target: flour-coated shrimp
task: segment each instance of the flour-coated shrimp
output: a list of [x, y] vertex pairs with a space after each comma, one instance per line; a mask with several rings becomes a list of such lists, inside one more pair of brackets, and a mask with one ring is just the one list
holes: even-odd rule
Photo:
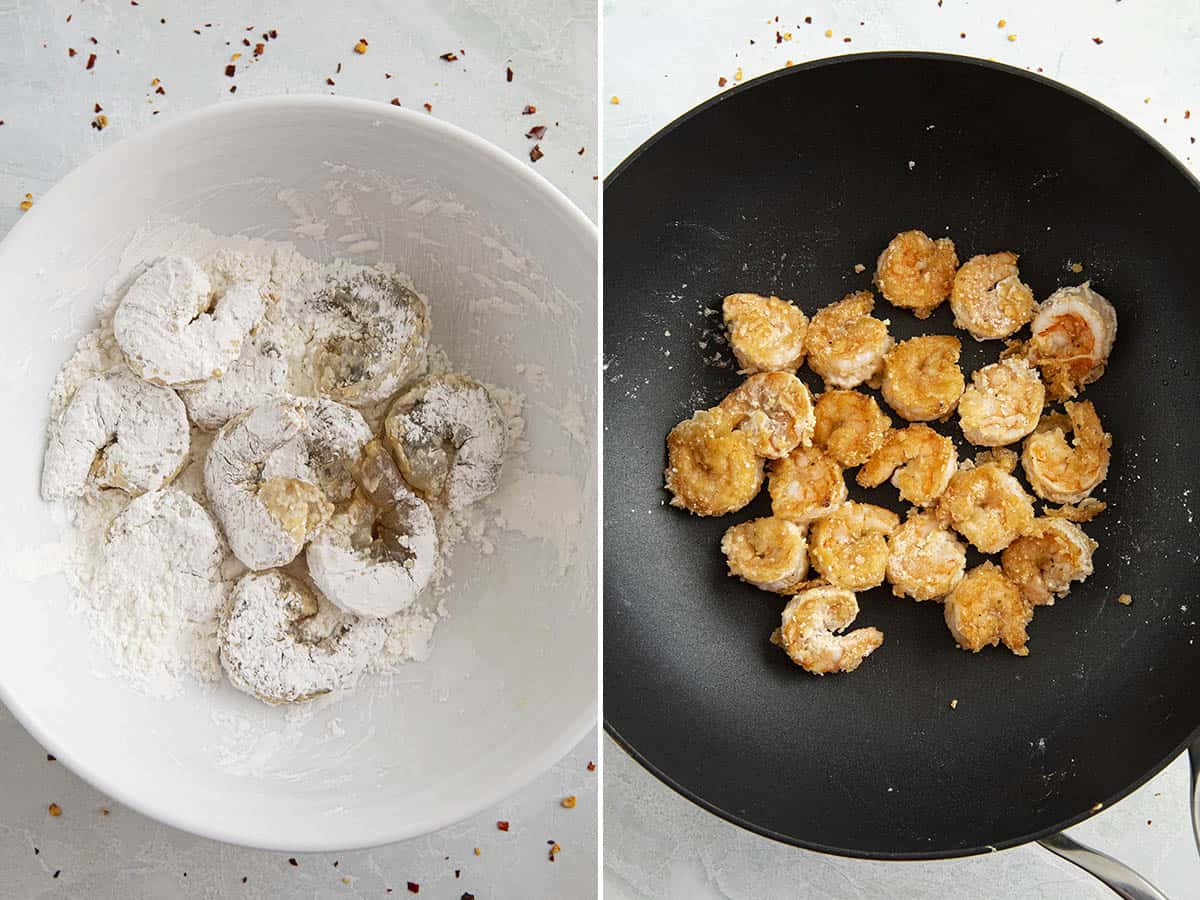
[[781, 627], [772, 634], [772, 642], [781, 647], [798, 666], [815, 675], [854, 671], [868, 655], [883, 644], [884, 634], [874, 627], [860, 628], [844, 634], [838, 634], [854, 622], [859, 610], [857, 600], [852, 591], [824, 586], [803, 591], [792, 598], [783, 610]]
[[1026, 629], [1033, 616], [1033, 608], [1024, 600], [1018, 587], [1009, 580], [999, 568], [989, 561], [972, 569], [946, 598], [944, 604], [945, 621], [958, 646], [962, 649], [977, 652], [986, 646], [996, 646], [1001, 642], [1017, 656], [1028, 656]]
[[994, 553], [1002, 550], [1032, 525], [1034, 517], [1032, 500], [1015, 477], [996, 464], [973, 465], [966, 463], [955, 473], [938, 503], [938, 510], [960, 534], [983, 553]]
[[1003, 551], [1001, 559], [1004, 574], [1021, 589], [1023, 596], [1030, 605], [1053, 605], [1056, 598], [1066, 597], [1072, 581], [1083, 581], [1093, 573], [1092, 555], [1099, 545], [1076, 524], [1064, 518], [1037, 518], [1032, 526]]
[[926, 319], [945, 300], [951, 291], [958, 262], [953, 241], [945, 237], [933, 240], [920, 230], [910, 230], [896, 235], [883, 251], [878, 260], [874, 281], [884, 298], [895, 306], [910, 309], [917, 318]]
[[763, 459], [756, 455], [751, 438], [743, 431], [735, 428], [736, 418], [720, 408], [696, 411], [692, 417], [677, 424], [667, 437], [668, 463], [665, 472], [665, 486], [673, 496], [670, 504], [702, 516], [719, 516], [741, 509], [759, 493], [764, 476]]
[[[1036, 431], [1025, 440], [1021, 460], [1022, 466], [1033, 490], [1042, 499], [1061, 504], [1077, 504], [1086, 498], [1106, 477], [1110, 460], [1111, 435], [1105, 433], [1092, 401], [1068, 402], [1064, 404], [1066, 416], [1052, 414], [1043, 418]], [[1072, 432], [1073, 440], [1069, 444], [1065, 435]]]
[[951, 438], [939, 434], [927, 425], [917, 423], [888, 433], [882, 445], [859, 471], [857, 477], [858, 484], [864, 487], [875, 487], [889, 479], [898, 490], [902, 499], [921, 507], [931, 505], [943, 493], [958, 467], [957, 451]]
[[955, 337], [947, 335], [926, 335], [901, 342], [892, 348], [885, 358], [881, 391], [887, 404], [906, 420], [913, 422], [944, 420], [953, 412], [965, 387], [965, 380], [958, 363], [961, 352], [961, 342]]
[[1023, 350], [1028, 359], [1039, 368], [1052, 398], [1061, 400], [1073, 398], [1084, 386], [1097, 380], [1103, 374], [1114, 343], [1117, 329], [1117, 318], [1113, 305], [1086, 282], [1081, 285], [1061, 287], [1041, 304], [1031, 326], [1032, 336]]
[[1036, 306], [1031, 289], [1020, 280], [1016, 254], [1008, 251], [986, 255], [977, 255], [963, 264], [956, 274], [949, 302], [955, 318], [955, 325], [968, 331], [978, 340], [1000, 339], [1010, 336], [1033, 318]]
[[737, 420], [736, 427], [745, 432], [750, 439], [757, 455], [767, 459], [777, 459], [785, 456], [797, 446], [810, 444], [815, 421], [814, 404], [808, 387], [793, 374], [786, 372], [767, 372], [749, 376], [742, 384], [723, 399], [719, 406]]
[[726, 558], [729, 573], [763, 590], [783, 594], [791, 593], [799, 584], [803, 583], [808, 571], [807, 542], [804, 527], [777, 517], [764, 517], [735, 525], [728, 529], [722, 538], [721, 549]]
[[782, 371], [793, 372], [803, 364], [805, 353], [804, 345], [809, 323], [804, 313], [792, 303], [774, 296], [766, 296], [750, 293], [736, 293], [723, 298], [723, 318], [729, 334], [729, 343], [743, 373]]
[[806, 524], [827, 515], [844, 503], [849, 494], [841, 466], [830, 456], [816, 447], [797, 447], [788, 456], [770, 463], [768, 469], [768, 488], [771, 498], [773, 515], [800, 524]]
[[830, 584], [850, 590], [866, 590], [884, 582], [888, 557], [888, 538], [899, 524], [899, 517], [892, 511], [878, 506], [850, 501], [844, 504], [832, 513], [814, 523], [809, 534], [810, 563]]
[[1011, 444], [1032, 432], [1040, 419], [1045, 400], [1045, 390], [1037, 371], [1022, 358], [1010, 357], [978, 369], [972, 376], [972, 383], [964, 392], [958, 404], [958, 412], [964, 436], [974, 445], [993, 447]]
[[918, 601], [940, 599], [954, 589], [964, 576], [967, 547], [931, 513], [912, 510], [905, 521], [897, 527], [889, 539], [889, 553], [886, 575], [895, 596], [906, 596]]
[[841, 300], [818, 311], [812, 318], [806, 340], [809, 367], [825, 380], [827, 387], [850, 388], [877, 378], [882, 370], [884, 357], [894, 342], [888, 331], [888, 322], [873, 317], [874, 299], [870, 291], [859, 291], [848, 295]]

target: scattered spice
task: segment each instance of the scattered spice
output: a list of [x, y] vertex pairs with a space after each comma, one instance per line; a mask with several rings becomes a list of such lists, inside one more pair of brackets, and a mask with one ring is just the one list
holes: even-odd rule
[[85, 70], [89, 70], [93, 69], [97, 58], [95, 53], [90, 53], [85, 66]]
[[741, 67], [738, 67], [734, 75], [734, 80], [740, 82], [743, 78], [743, 71]]
[[[585, 147], [581, 146], [577, 152], [577, 155], [581, 156], [584, 155], [585, 151]], [[0, 124], [3, 124], [1, 120]]]
[[238, 61], [242, 55], [240, 52], [235, 52], [231, 57], [231, 61], [234, 62]]
[[551, 844], [548, 855], [549, 862], [555, 862], [557, 854], [561, 852], [561, 847], [558, 843], [551, 841], [550, 844]]
[[423, 103], [423, 107], [427, 112], [432, 113], [432, 105], [428, 102]]
[[59, 878], [59, 877], [61, 873], [61, 869], [56, 869], [51, 878], [55, 879]]
[[235, 76], [236, 70], [236, 65], [232, 64], [228, 64], [224, 69], [224, 73], [226, 76], [231, 78]]
[[73, 48], [68, 47], [68, 54], [69, 58], [73, 58], [77, 55], [77, 51]]
[[718, 87], [722, 87], [726, 86], [727, 80], [724, 76], [720, 76], [718, 80]]
[[391, 105], [399, 107], [402, 105], [398, 97], [393, 97], [390, 102]]
[[473, 852], [476, 857], [481, 856], [481, 850], [479, 847], [475, 847]]
[[459, 56], [452, 52], [447, 52], [442, 54], [441, 54], [439, 58], [445, 61], [449, 62], [453, 62], [459, 60]]
[[1005, 27], [1007, 23], [1005, 19], [1000, 19], [997, 24], [998, 29], [999, 28], [1003, 28]]
[[90, 42], [94, 45], [98, 45], [98, 40], [93, 36], [89, 38]]
[[843, 43], [851, 43], [852, 39], [848, 36], [847, 36], [843, 38]]
[[574, 809], [577, 804], [577, 797], [574, 795], [570, 795], [563, 798], [561, 802], [562, 807], [568, 809]]
[[294, 867], [298, 867], [298, 862], [295, 857], [287, 859], [289, 864]]
[[542, 125], [535, 125], [525, 134], [526, 138], [540, 140], [543, 138], [546, 132], [546, 126]]
[[1130, 594], [1126, 593], [1122, 593], [1117, 599], [1117, 602], [1123, 605], [1128, 606], [1132, 604], [1132, 598]]
[[248, 876], [243, 876], [242, 880], [241, 880], [243, 884], [246, 884], [248, 880]]
[[1017, 36], [1014, 32], [1007, 35], [1007, 40], [1010, 42], [1014, 42], [1017, 40]]
[[330, 86], [334, 86], [336, 83], [333, 79], [332, 77], [327, 77], [325, 81], [326, 84]]
[[523, 109], [521, 115], [532, 115], [536, 113], [537, 107], [533, 105], [526, 105]]
[[965, 39], [967, 36], [965, 32], [960, 32], [960, 38]]
[[342, 883], [348, 886], [353, 882], [350, 876], [342, 876]]
[[497, 829], [503, 832], [508, 832], [510, 829], [510, 825], [509, 821], [502, 820], [497, 821]]
[[1190, 110], [1185, 110], [1183, 119], [1184, 118], [1185, 120], [1190, 119], [1190, 114], [1191, 116]]
[[358, 42], [354, 45], [353, 50], [356, 54], [362, 55], [366, 53], [368, 48], [368, 43], [366, 38], [360, 38]]
[[412, 882], [407, 882], [407, 890], [411, 893], [415, 894], [419, 893], [420, 887], [418, 883]]
[[621, 101], [618, 95], [613, 95], [610, 99], [610, 104], [615, 105], [619, 105]]
[[[47, 753], [47, 761], [52, 762], [56, 761], [56, 757], [54, 755]], [[100, 109], [97, 103], [96, 111], [98, 112]], [[26, 196], [29, 197], [28, 193]]]
[[812, 24], [812, 20], [813, 21], [811, 16], [805, 16], [804, 19], [805, 24]]
[[106, 816], [110, 815], [110, 809], [106, 807], [101, 808], [100, 812], [102, 816]]
[[265, 49], [265, 44], [260, 42], [253, 45], [253, 56], [258, 57], [262, 55]]
[[[94, 104], [94, 113], [101, 113], [103, 109], [101, 105], [98, 102]], [[48, 755], [48, 760], [53, 760], [53, 757]]]
[[48, 812], [51, 817], [59, 817], [62, 813], [62, 808], [55, 802], [51, 802], [48, 807]]
[[512, 83], [514, 75], [513, 71], [511, 67], [506, 67], [506, 82]]
[[[237, 89], [237, 85], [232, 85], [229, 90], [230, 93], [236, 93]], [[155, 111], [154, 114], [157, 115], [159, 111]]]
[[1102, 38], [1098, 36], [1092, 38], [1093, 43], [1097, 45], [1102, 45], [1104, 42]]
[[831, 29], [827, 29], [823, 35], [827, 38], [832, 38], [833, 34], [833, 32]]
[[463, 893], [460, 900], [475, 900], [475, 896], [470, 893]]
[[1150, 97], [1145, 97], [1143, 102], [1145, 103], [1143, 104], [1149, 104], [1151, 99]]
[[588, 772], [595, 772], [597, 767], [594, 761], [589, 761], [586, 767]]

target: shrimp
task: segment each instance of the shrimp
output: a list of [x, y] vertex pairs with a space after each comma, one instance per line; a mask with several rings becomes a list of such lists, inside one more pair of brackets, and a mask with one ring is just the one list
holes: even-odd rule
[[721, 547], [726, 559], [730, 574], [766, 591], [783, 594], [792, 593], [797, 585], [803, 582], [808, 572], [807, 543], [803, 526], [775, 517], [765, 517], [738, 524], [728, 529], [722, 538]]
[[882, 370], [884, 357], [894, 342], [887, 330], [889, 323], [870, 316], [874, 306], [874, 297], [868, 290], [849, 294], [841, 300], [820, 310], [813, 316], [806, 340], [809, 367], [826, 381], [826, 386], [847, 389], [877, 378]]
[[880, 447], [892, 423], [872, 396], [851, 390], [828, 390], [819, 397], [815, 405], [815, 425], [813, 433], [813, 444], [822, 449], [843, 467], [861, 466]]
[[793, 374], [784, 372], [769, 372], [750, 376], [721, 402], [720, 407], [734, 416], [737, 421], [737, 427], [749, 437], [757, 455], [767, 459], [781, 459], [797, 446], [810, 444], [815, 421], [812, 396], [807, 386]]
[[[1063, 405], [1067, 416], [1050, 415], [1043, 418], [1036, 431], [1025, 440], [1021, 460], [1023, 469], [1035, 493], [1042, 499], [1058, 504], [1077, 504], [1086, 498], [1106, 477], [1110, 459], [1111, 435], [1104, 432], [1094, 406], [1090, 401], [1068, 402]], [[1066, 440], [1066, 432], [1074, 433], [1071, 445]]]
[[1062, 518], [1075, 523], [1085, 523], [1093, 520], [1107, 508], [1107, 504], [1094, 498], [1086, 498], [1078, 504], [1055, 507], [1044, 506], [1043, 511], [1045, 516], [1056, 518]]
[[788, 456], [770, 463], [768, 473], [768, 484], [773, 515], [802, 525], [826, 516], [843, 504], [848, 496], [847, 486], [843, 476], [843, 470], [833, 458], [815, 447], [798, 447]]
[[676, 425], [667, 437], [668, 463], [665, 473], [665, 487], [673, 494], [672, 505], [702, 516], [720, 516], [743, 508], [759, 493], [764, 477], [763, 460], [755, 454], [750, 437], [743, 431], [735, 429], [736, 419], [727, 411], [716, 409], [696, 411], [691, 418]]
[[951, 292], [958, 261], [953, 241], [948, 238], [930, 239], [922, 230], [910, 230], [896, 235], [879, 256], [874, 281], [884, 298], [895, 306], [911, 309], [917, 318], [926, 320]]
[[957, 451], [951, 438], [939, 434], [927, 425], [915, 424], [889, 432], [880, 448], [858, 472], [857, 483], [864, 487], [876, 487], [889, 478], [903, 499], [920, 507], [931, 505], [943, 493], [958, 467]]
[[1074, 398], [1082, 387], [1099, 379], [1103, 373], [1114, 343], [1117, 329], [1116, 313], [1111, 303], [1086, 283], [1060, 288], [1041, 304], [1031, 326], [1033, 336], [1023, 348], [1027, 358], [1040, 369], [1052, 398], [1059, 400]]
[[978, 369], [972, 376], [972, 383], [964, 392], [958, 404], [958, 412], [964, 437], [973, 444], [994, 447], [1010, 444], [1031, 433], [1037, 425], [1045, 402], [1045, 390], [1037, 371], [1023, 359], [1010, 357]]
[[1036, 306], [1031, 289], [1020, 281], [1016, 254], [1008, 251], [987, 255], [977, 255], [966, 262], [956, 273], [949, 301], [955, 318], [955, 326], [969, 331], [976, 340], [1002, 339], [1010, 336], [1033, 318]]
[[812, 565], [830, 584], [850, 590], [865, 590], [879, 585], [884, 581], [889, 552], [887, 538], [899, 525], [899, 517], [892, 511], [874, 505], [850, 501], [814, 524], [811, 529], [809, 551]]
[[809, 589], [793, 597], [783, 609], [781, 627], [772, 634], [771, 641], [785, 651], [793, 662], [812, 674], [821, 675], [828, 673], [854, 671], [868, 655], [883, 644], [884, 634], [874, 627], [859, 628], [844, 634], [838, 634], [850, 625], [858, 615], [859, 609], [856, 597], [852, 591], [826, 586]]
[[774, 296], [765, 296], [749, 293], [735, 293], [724, 298], [723, 307], [724, 322], [729, 333], [730, 346], [744, 374], [780, 371], [794, 372], [803, 364], [805, 353], [804, 344], [809, 322], [804, 313], [792, 303]]
[[962, 649], [977, 652], [986, 646], [995, 646], [1002, 642], [1017, 656], [1028, 656], [1026, 628], [1033, 617], [1033, 608], [1024, 600], [1018, 587], [1009, 580], [999, 568], [989, 561], [972, 569], [946, 598], [944, 604], [945, 621], [958, 646]]
[[942, 525], [933, 513], [910, 510], [908, 517], [892, 534], [889, 540], [889, 554], [885, 576], [896, 596], [907, 596], [917, 601], [922, 601], [942, 598], [955, 588], [965, 575], [966, 547], [953, 533]]
[[177, 388], [192, 422], [205, 431], [215, 431], [236, 415], [272, 397], [287, 394], [288, 362], [281, 347], [267, 329], [261, 325], [244, 343], [240, 356], [219, 376], [192, 386]]
[[1056, 599], [1067, 595], [1072, 581], [1083, 581], [1093, 573], [1092, 554], [1098, 546], [1078, 525], [1063, 518], [1041, 518], [1036, 520], [1030, 528], [1003, 551], [1001, 559], [1004, 574], [1019, 587], [1027, 603], [1032, 606], [1053, 605]]
[[1000, 465], [990, 463], [977, 466], [965, 463], [954, 475], [939, 501], [938, 511], [958, 532], [983, 553], [1000, 552], [1032, 525], [1034, 517], [1032, 500], [1016, 478]]
[[887, 404], [906, 420], [913, 422], [944, 420], [952, 413], [966, 385], [958, 362], [961, 351], [961, 343], [956, 337], [945, 335], [928, 335], [910, 339], [897, 344], [886, 356], [881, 390]]

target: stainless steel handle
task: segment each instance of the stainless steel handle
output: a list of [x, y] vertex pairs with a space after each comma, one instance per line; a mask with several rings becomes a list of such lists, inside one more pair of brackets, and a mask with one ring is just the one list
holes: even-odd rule
[[1193, 832], [1198, 851], [1200, 851], [1200, 736], [1190, 746], [1188, 752], [1191, 776], [1191, 786], [1190, 801]]
[[[1093, 875], [1105, 884], [1119, 896], [1128, 900], [1169, 900], [1164, 894], [1130, 868], [1108, 855], [1075, 841], [1063, 833], [1058, 833], [1038, 841], [1042, 846]], [[1195, 780], [1200, 751], [1200, 746], [1192, 748], [1193, 782]]]

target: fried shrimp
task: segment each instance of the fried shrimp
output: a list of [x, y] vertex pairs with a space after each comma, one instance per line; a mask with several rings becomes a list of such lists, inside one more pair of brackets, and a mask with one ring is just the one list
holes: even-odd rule
[[[1066, 416], [1052, 414], [1043, 418], [1036, 431], [1025, 440], [1021, 459], [1022, 467], [1034, 492], [1041, 498], [1058, 504], [1076, 504], [1085, 499], [1106, 477], [1110, 459], [1111, 435], [1105, 433], [1091, 401], [1071, 402], [1064, 403]], [[1069, 445], [1066, 438], [1067, 431], [1073, 433], [1073, 440]]]
[[786, 457], [771, 462], [768, 471], [768, 486], [774, 516], [801, 524], [805, 524], [826, 516], [845, 502], [848, 492], [842, 469], [833, 458], [815, 447], [798, 447]]
[[892, 430], [885, 438], [883, 444], [859, 471], [857, 475], [858, 485], [865, 487], [876, 487], [889, 478], [903, 499], [920, 507], [928, 506], [940, 497], [958, 468], [957, 451], [951, 438], [939, 434], [927, 425], [914, 424], [901, 429]]
[[1023, 598], [1020, 589], [1005, 576], [1001, 569], [990, 562], [986, 562], [970, 571], [946, 598], [944, 604], [945, 621], [958, 646], [963, 649], [977, 652], [986, 646], [995, 646], [1002, 642], [1017, 656], [1028, 656], [1026, 627], [1032, 619], [1033, 609]]
[[930, 512], [909, 511], [908, 518], [892, 534], [889, 540], [889, 554], [885, 576], [896, 596], [906, 596], [918, 601], [942, 598], [956, 587], [965, 574], [966, 546]]
[[1085, 534], [1078, 525], [1063, 518], [1041, 518], [1036, 520], [1030, 528], [1003, 551], [1001, 561], [1004, 573], [1021, 591], [1027, 603], [1033, 606], [1054, 604], [1055, 599], [1067, 596], [1072, 581], [1083, 581], [1093, 573], [1092, 554], [1099, 545]]
[[816, 522], [811, 528], [809, 551], [812, 565], [830, 584], [850, 590], [865, 590], [879, 585], [884, 581], [889, 552], [887, 538], [899, 525], [899, 517], [892, 511], [874, 505], [850, 501], [844, 504], [832, 513]]
[[755, 454], [752, 441], [745, 431], [735, 430], [736, 419], [726, 411], [717, 408], [698, 411], [672, 429], [667, 438], [668, 462], [665, 472], [665, 487], [673, 494], [672, 505], [702, 516], [719, 516], [741, 509], [755, 497], [761, 488], [764, 475], [763, 460]]
[[1000, 552], [1031, 526], [1034, 516], [1032, 500], [1018, 481], [1001, 466], [992, 463], [976, 466], [966, 463], [954, 474], [939, 501], [938, 510], [960, 534], [983, 553]]
[[870, 315], [874, 307], [874, 297], [868, 290], [849, 294], [841, 300], [818, 311], [811, 321], [806, 342], [809, 367], [825, 380], [827, 386], [837, 388], [852, 388], [877, 377], [882, 369], [884, 357], [894, 342], [888, 331], [888, 322], [877, 319]]
[[918, 422], [946, 419], [953, 411], [963, 392], [965, 383], [963, 374], [958, 364], [962, 344], [956, 337], [945, 335], [928, 335], [909, 339], [898, 344], [885, 356], [881, 391], [887, 404], [907, 421]]
[[910, 230], [896, 235], [883, 251], [878, 260], [874, 281], [884, 298], [895, 306], [911, 309], [917, 318], [926, 319], [944, 301], [951, 291], [958, 262], [953, 241], [948, 238], [931, 239], [922, 230]]
[[799, 445], [809, 445], [815, 422], [812, 396], [807, 386], [794, 375], [786, 372], [769, 372], [750, 376], [721, 402], [720, 408], [732, 415], [737, 422], [736, 426], [748, 436], [757, 455], [767, 459], [781, 459]]
[[1027, 358], [1040, 369], [1052, 398], [1059, 400], [1074, 398], [1082, 387], [1099, 379], [1103, 373], [1114, 343], [1117, 329], [1116, 313], [1111, 303], [1090, 287], [1090, 281], [1081, 285], [1060, 288], [1041, 304], [1031, 326], [1033, 336], [1023, 348]]
[[854, 671], [868, 655], [882, 645], [884, 636], [880, 630], [870, 627], [856, 629], [845, 634], [838, 634], [853, 623], [860, 609], [853, 591], [825, 586], [809, 589], [793, 597], [782, 611], [782, 626], [772, 634], [771, 641], [785, 651], [794, 663], [815, 675]]
[[1020, 281], [1016, 254], [1007, 251], [988, 255], [978, 255], [965, 262], [955, 276], [949, 302], [955, 318], [955, 326], [969, 331], [977, 341], [1009, 337], [1033, 318], [1036, 306], [1031, 289]]
[[815, 405], [815, 425], [813, 433], [813, 444], [822, 449], [842, 466], [849, 467], [861, 465], [880, 447], [891, 426], [891, 420], [881, 409], [872, 396], [851, 390], [828, 390], [819, 397]]
[[803, 364], [805, 352], [804, 344], [809, 322], [804, 313], [792, 303], [774, 296], [765, 296], [749, 293], [736, 293], [725, 297], [723, 304], [723, 317], [729, 336], [730, 346], [744, 374], [781, 371], [794, 372]]
[[790, 593], [805, 580], [808, 570], [807, 543], [803, 527], [792, 522], [775, 517], [765, 517], [738, 524], [728, 529], [722, 538], [721, 547], [726, 559], [730, 574], [765, 591], [784, 594]]
[[972, 383], [964, 392], [958, 404], [958, 412], [963, 433], [971, 443], [982, 446], [995, 447], [1011, 444], [1032, 432], [1037, 425], [1045, 402], [1045, 390], [1037, 371], [1023, 359], [1010, 357], [978, 369], [972, 376]]

